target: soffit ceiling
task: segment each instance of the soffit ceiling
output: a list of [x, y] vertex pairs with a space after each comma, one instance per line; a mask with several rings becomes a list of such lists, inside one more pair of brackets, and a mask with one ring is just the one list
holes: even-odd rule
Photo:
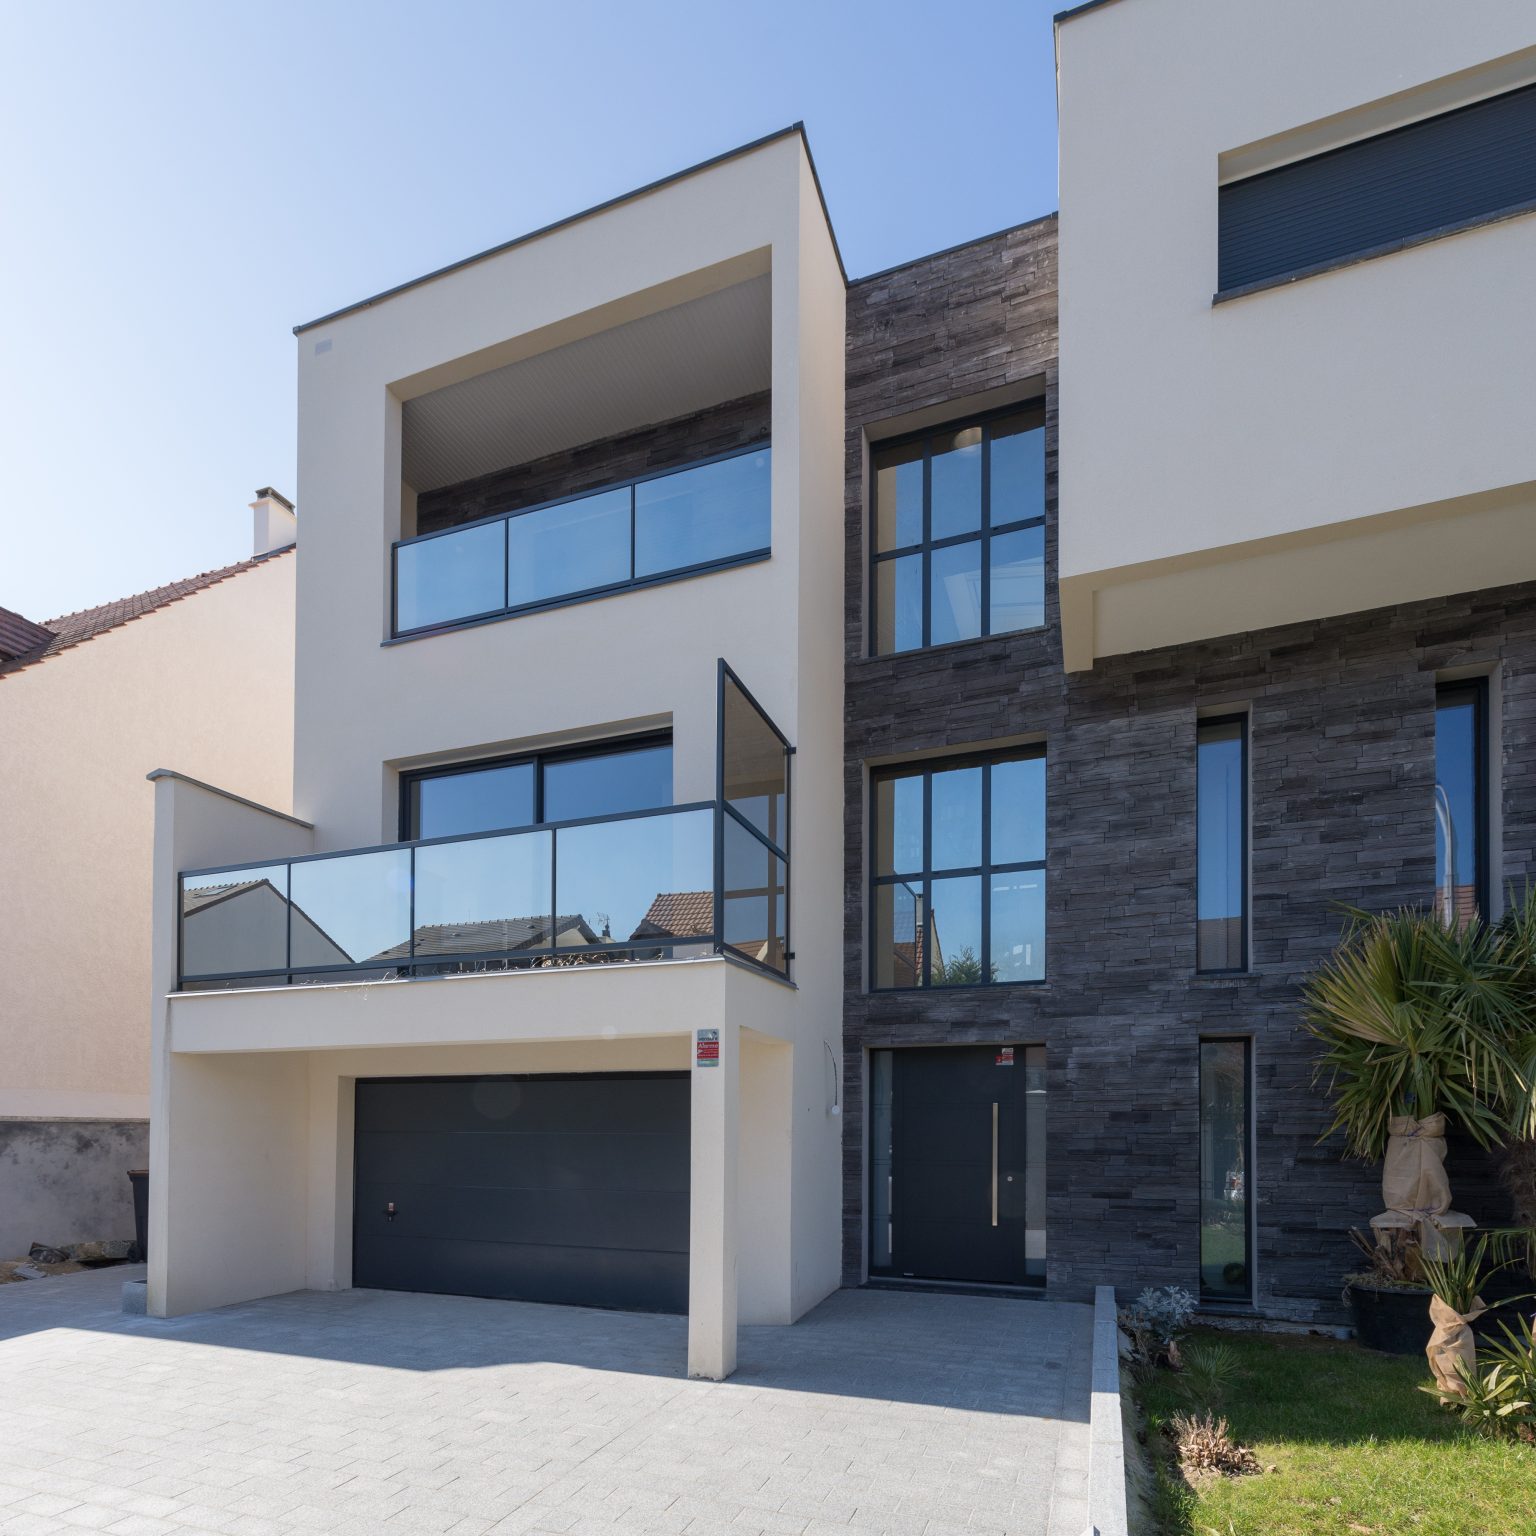
[[428, 491], [770, 388], [771, 376], [770, 277], [766, 274], [405, 402], [403, 409], [402, 476], [417, 492]]

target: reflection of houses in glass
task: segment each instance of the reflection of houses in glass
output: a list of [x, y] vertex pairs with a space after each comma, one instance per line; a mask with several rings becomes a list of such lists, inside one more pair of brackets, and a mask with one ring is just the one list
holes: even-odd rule
[[[511, 961], [526, 953], [548, 951], [551, 947], [577, 949], [606, 942], [606, 931], [595, 931], [582, 915], [542, 915], [425, 925], [415, 928], [415, 960], [442, 963], [505, 957]], [[391, 964], [409, 964], [412, 958], [411, 944], [403, 941], [371, 958]]]
[[[220, 969], [259, 971], [282, 967], [286, 954], [289, 901], [265, 876], [257, 879], [200, 887], [188, 886], [183, 893], [183, 969], [191, 974], [199, 969], [198, 960], [201, 955], [215, 955]], [[298, 906], [292, 908], [295, 941], [303, 940], [309, 964], [349, 964], [353, 959]]]

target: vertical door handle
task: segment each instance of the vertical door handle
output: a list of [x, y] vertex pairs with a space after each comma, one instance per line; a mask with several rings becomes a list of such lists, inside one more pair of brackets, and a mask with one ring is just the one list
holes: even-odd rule
[[991, 1224], [994, 1228], [998, 1226], [998, 1163], [999, 1141], [999, 1106], [997, 1102], [992, 1103], [991, 1112]]

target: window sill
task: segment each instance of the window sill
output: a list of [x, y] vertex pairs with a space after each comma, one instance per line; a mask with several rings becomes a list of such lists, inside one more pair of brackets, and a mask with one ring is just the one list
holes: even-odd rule
[[1536, 200], [1480, 215], [1305, 267], [1217, 291], [1212, 298], [1212, 307], [1332, 272], [1458, 234], [1536, 212]]
[[1191, 986], [1219, 988], [1232, 988], [1255, 982], [1259, 979], [1259, 973], [1251, 969], [1241, 971], [1201, 972], [1193, 973], [1189, 978]]
[[1050, 979], [1046, 979], [1009, 982], [983, 982], [942, 986], [896, 988], [892, 987], [876, 988], [867, 988], [864, 995], [873, 998], [902, 997], [906, 998], [942, 996], [961, 994], [993, 993], [1000, 991], [1042, 991], [1051, 987]]
[[1022, 637], [1048, 638], [1052, 626], [1043, 624], [1030, 628], [999, 632], [991, 635], [965, 638], [933, 645], [883, 653], [869, 652], [855, 659], [857, 663], [891, 663], [952, 653], [967, 647], [981, 647], [1000, 641], [1016, 640]]

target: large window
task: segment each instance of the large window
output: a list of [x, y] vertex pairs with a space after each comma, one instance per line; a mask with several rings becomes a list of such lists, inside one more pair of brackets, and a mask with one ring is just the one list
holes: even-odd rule
[[1219, 190], [1219, 289], [1226, 291], [1307, 272], [1349, 258], [1373, 254], [1536, 203], [1536, 86], [1526, 86], [1222, 186]]
[[593, 747], [461, 765], [402, 776], [401, 838], [407, 840], [453, 837], [553, 822], [614, 815], [672, 805], [672, 746], [669, 738], [648, 737]]
[[1474, 679], [1437, 688], [1435, 745], [1436, 909], [1449, 926], [1489, 913], [1488, 831], [1487, 679]]
[[1247, 871], [1247, 725], [1245, 716], [1200, 721], [1197, 731], [1197, 969], [1203, 972], [1239, 971], [1246, 968], [1248, 888]]
[[1045, 974], [1045, 750], [1038, 747], [1004, 755], [950, 759], [919, 767], [881, 770], [873, 778], [871, 926], [871, 984], [876, 990], [1043, 981]]
[[1202, 1299], [1245, 1303], [1252, 1295], [1253, 1252], [1251, 1167], [1251, 1098], [1250, 1041], [1239, 1039], [1202, 1039], [1199, 1049], [1200, 1140], [1200, 1287]]
[[394, 634], [403, 636], [562, 604], [767, 556], [770, 549], [770, 450], [763, 445], [591, 494], [525, 509], [394, 545]]
[[1043, 404], [879, 446], [874, 452], [871, 606], [872, 651], [887, 654], [1044, 625], [1045, 460]]

